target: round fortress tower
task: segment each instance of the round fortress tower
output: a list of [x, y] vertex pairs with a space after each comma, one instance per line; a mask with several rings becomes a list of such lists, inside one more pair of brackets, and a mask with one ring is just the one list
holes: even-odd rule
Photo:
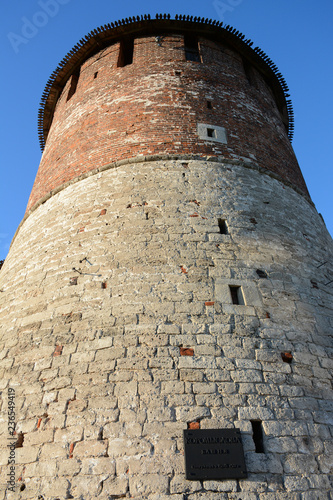
[[145, 16], [108, 24], [90, 33], [64, 58], [46, 85], [39, 116], [39, 133], [43, 154], [26, 212], [0, 273], [0, 385], [2, 390], [0, 457], [1, 482], [0, 499], [104, 499], [131, 498], [137, 500], [327, 500], [331, 499], [332, 445], [330, 402], [332, 398], [332, 241], [309, 195], [290, 142], [293, 129], [293, 113], [286, 83], [273, 62], [239, 32], [214, 21], [187, 17]]

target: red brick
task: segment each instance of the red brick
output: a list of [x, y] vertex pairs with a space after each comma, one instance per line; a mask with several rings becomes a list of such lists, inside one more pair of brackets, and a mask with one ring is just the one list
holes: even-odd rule
[[180, 355], [183, 356], [194, 356], [194, 349], [190, 348], [188, 348], [180, 347]]
[[187, 428], [191, 430], [196, 429], [200, 429], [200, 421], [193, 421], [195, 422], [190, 422], [187, 424]]

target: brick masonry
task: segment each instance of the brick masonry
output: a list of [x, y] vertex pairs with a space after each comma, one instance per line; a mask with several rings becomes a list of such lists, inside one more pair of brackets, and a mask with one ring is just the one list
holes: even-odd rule
[[[12, 498], [89, 498], [182, 499], [274, 499], [329, 498], [332, 442], [329, 428], [332, 366], [329, 333], [332, 329], [332, 287], [325, 286], [327, 269], [319, 264], [329, 260], [331, 239], [314, 207], [294, 189], [246, 165], [217, 161], [169, 159], [124, 164], [90, 176], [67, 187], [38, 207], [22, 224], [0, 274], [1, 328], [1, 390], [16, 388], [17, 431], [23, 433], [23, 446], [17, 449], [17, 476], [25, 489]], [[244, 481], [185, 481], [182, 430], [199, 424], [201, 428], [241, 428], [249, 477]], [[262, 421], [265, 453], [256, 453], [250, 420]], [[233, 305], [228, 285], [241, 285], [246, 305]], [[1, 440], [1, 478], [5, 478], [8, 451], [5, 438]], [[229, 234], [220, 234], [218, 220], [226, 219]], [[283, 362], [282, 353], [292, 353], [292, 362]], [[3, 417], [0, 430], [6, 436], [7, 423]], [[3, 482], [0, 498], [5, 498]], [[6, 396], [1, 407], [6, 408]]]
[[[117, 67], [119, 52], [119, 43], [114, 44], [82, 63], [75, 93], [68, 100], [72, 79], [68, 80], [57, 102], [51, 127], [42, 159], [28, 205], [28, 210], [49, 192], [81, 174], [115, 161], [142, 155], [165, 154], [192, 154], [216, 156], [232, 159], [245, 158], [279, 175], [307, 193], [307, 189], [272, 93], [264, 78], [257, 70], [253, 69], [251, 83], [246, 73], [242, 56], [226, 47], [209, 40], [199, 39], [201, 63], [185, 60], [184, 37], [180, 35], [163, 36], [162, 47], [157, 44], [154, 36], [137, 38], [134, 43], [133, 63], [122, 67]], [[198, 124], [209, 124], [224, 128], [227, 136], [227, 144], [216, 141], [200, 139]], [[207, 101], [212, 104], [208, 109]]]

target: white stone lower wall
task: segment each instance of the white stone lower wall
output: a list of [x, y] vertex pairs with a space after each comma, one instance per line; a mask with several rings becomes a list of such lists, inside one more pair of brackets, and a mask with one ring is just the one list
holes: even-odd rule
[[[253, 168], [231, 163], [180, 159], [128, 163], [91, 176], [67, 187], [38, 207], [22, 224], [0, 274], [0, 389], [2, 393], [0, 429], [0, 499], [106, 499], [124, 498], [158, 500], [329, 500], [332, 487], [332, 406], [332, 291], [332, 241], [320, 216], [308, 201], [291, 188]], [[185, 480], [182, 432], [191, 424], [205, 428], [240, 428], [249, 478], [245, 480], [193, 481]], [[8, 389], [15, 391], [15, 418], [18, 446], [15, 450], [15, 494], [7, 489], [8, 459]], [[256, 453], [250, 420], [261, 420], [264, 437], [264, 453]], [[232, 304], [229, 286], [241, 286], [245, 304]], [[228, 234], [220, 234], [218, 219], [226, 220]], [[291, 363], [283, 361], [281, 353], [291, 354]]]

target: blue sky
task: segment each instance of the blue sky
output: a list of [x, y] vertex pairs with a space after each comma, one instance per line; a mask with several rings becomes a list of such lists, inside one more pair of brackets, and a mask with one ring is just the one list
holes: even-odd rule
[[332, 93], [333, 2], [329, 0], [216, 0], [153, 1], [149, 0], [115, 2], [104, 0], [14, 0], [10, 2], [2, 2], [0, 9], [0, 39], [3, 71], [0, 85], [1, 107], [2, 114], [0, 159], [1, 163], [0, 198], [0, 259], [5, 258], [11, 241], [23, 216], [41, 157], [37, 132], [37, 115], [41, 96], [48, 78], [63, 57], [83, 36], [96, 27], [121, 18], [148, 13], [155, 18], [155, 13], [186, 14], [220, 20], [235, 27], [269, 55], [285, 78], [289, 87], [295, 114], [295, 130], [293, 146], [312, 198], [318, 210], [323, 216], [329, 231], [333, 235], [333, 216], [332, 195], [333, 181], [331, 152], [333, 116]]

